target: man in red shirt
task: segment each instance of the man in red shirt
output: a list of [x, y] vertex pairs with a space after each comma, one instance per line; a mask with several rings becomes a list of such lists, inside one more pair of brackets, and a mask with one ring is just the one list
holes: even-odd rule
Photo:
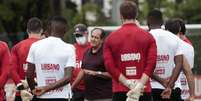
[[4, 99], [4, 89], [5, 83], [6, 83], [8, 79], [9, 69], [10, 58], [10, 54], [9, 49], [6, 43], [1, 41], [0, 42], [0, 101], [3, 101]]
[[[78, 24], [73, 28], [75, 28], [75, 32], [73, 33], [75, 37], [76, 41], [76, 44], [75, 42], [74, 46], [76, 50], [76, 66], [73, 72], [73, 74], [71, 82], [74, 82], [80, 71], [81, 70], [82, 60], [84, 53], [90, 46], [90, 44], [88, 42], [88, 33], [86, 25], [82, 24]], [[82, 80], [77, 87], [73, 89], [73, 94], [72, 101], [84, 101], [84, 81]]]
[[[127, 101], [141, 101], [151, 101], [151, 88], [149, 79], [152, 74], [155, 67], [156, 61], [156, 44], [154, 38], [147, 32], [140, 28], [135, 24], [135, 20], [137, 15], [138, 10], [136, 4], [132, 2], [126, 1], [120, 6], [120, 12], [123, 23], [120, 29], [117, 30], [113, 32], [106, 38], [104, 46], [104, 59], [107, 71], [112, 75], [113, 79], [113, 101]], [[143, 96], [140, 96], [142, 89], [144, 89], [144, 93]], [[130, 91], [128, 90], [131, 89]]]
[[[23, 40], [14, 46], [13, 47], [11, 51], [12, 66], [13, 70], [11, 72], [11, 76], [15, 83], [15, 84], [19, 85], [21, 82], [21, 80], [25, 80], [26, 79], [25, 75], [27, 70], [27, 64], [26, 59], [30, 48], [32, 44], [33, 43], [39, 40], [42, 32], [43, 32], [42, 24], [41, 20], [35, 17], [34, 17], [30, 19], [29, 20], [27, 24], [27, 30], [29, 37], [28, 39]], [[19, 90], [16, 94], [15, 101], [22, 101]]]

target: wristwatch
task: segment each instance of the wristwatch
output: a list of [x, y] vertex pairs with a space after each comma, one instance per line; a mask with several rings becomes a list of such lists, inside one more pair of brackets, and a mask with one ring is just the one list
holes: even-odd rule
[[97, 74], [102, 75], [102, 72], [101, 71], [97, 71]]

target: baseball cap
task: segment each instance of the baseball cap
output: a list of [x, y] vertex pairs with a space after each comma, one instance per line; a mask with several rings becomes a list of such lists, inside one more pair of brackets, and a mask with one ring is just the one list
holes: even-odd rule
[[82, 24], [77, 24], [76, 26], [75, 24], [74, 31], [75, 29], [74, 34], [81, 34], [82, 35], [87, 32], [87, 28], [86, 25]]

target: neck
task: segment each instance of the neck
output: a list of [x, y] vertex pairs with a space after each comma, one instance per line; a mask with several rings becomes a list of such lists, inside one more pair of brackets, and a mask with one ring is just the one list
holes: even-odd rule
[[123, 24], [134, 23], [135, 23], [135, 19], [124, 19], [123, 22]]
[[92, 47], [92, 53], [97, 53], [97, 51], [101, 48], [102, 44], [101, 44], [96, 47]]
[[41, 34], [31, 33], [29, 34], [29, 38], [40, 38]]
[[187, 38], [183, 35], [180, 35], [180, 38], [183, 40]]
[[153, 25], [149, 26], [149, 29], [160, 29], [161, 27], [161, 25]]
[[59, 34], [52, 33], [51, 37], [52, 36], [60, 38], [63, 38], [63, 35]]

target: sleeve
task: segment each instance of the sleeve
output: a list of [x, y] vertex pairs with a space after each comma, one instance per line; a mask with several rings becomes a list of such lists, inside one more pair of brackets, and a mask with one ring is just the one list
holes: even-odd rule
[[14, 46], [11, 51], [11, 62], [12, 60], [11, 65], [12, 70], [10, 74], [11, 76], [11, 77], [15, 83], [16, 84], [18, 84], [20, 81], [21, 80], [19, 74], [18, 75], [19, 63], [18, 59], [19, 60], [18, 58], [17, 51], [17, 46]]
[[178, 44], [176, 51], [175, 56], [184, 54], [183, 49], [184, 51], [184, 47], [181, 39], [177, 38], [178, 43], [177, 46]]
[[1, 50], [2, 54], [1, 52], [1, 58], [0, 56], [1, 60], [0, 58], [1, 62], [0, 60], [1, 64], [1, 68], [0, 66], [1, 71], [0, 80], [0, 88], [2, 88], [4, 86], [8, 79], [8, 76], [10, 72], [9, 73], [10, 69], [10, 52], [8, 47], [6, 43], [3, 43], [2, 47], [1, 48], [2, 52]]
[[[65, 67], [75, 67], [76, 65], [76, 60], [75, 49], [73, 45], [71, 48], [71, 50], [69, 50], [69, 56], [66, 64]], [[70, 49], [70, 48], [69, 47], [69, 49]]]
[[150, 44], [148, 49], [146, 62], [145, 65], [145, 69], [144, 73], [148, 76], [151, 77], [152, 74], [156, 66], [157, 51], [157, 48], [156, 43], [153, 37], [151, 35], [151, 41], [148, 43]]
[[35, 64], [35, 60], [34, 56], [35, 46], [36, 45], [32, 44], [29, 51], [26, 61], [30, 63]]
[[194, 66], [194, 56], [195, 52], [194, 54], [194, 48], [192, 46], [192, 54], [190, 54], [191, 56], [190, 55], [191, 59], [189, 60], [190, 62], [189, 63], [191, 67], [191, 70]]
[[106, 39], [104, 43], [103, 53], [104, 63], [106, 67], [107, 72], [109, 72], [113, 78], [114, 80], [119, 81], [118, 79], [121, 73], [115, 65], [113, 55], [112, 57], [112, 52], [109, 44], [108, 43], [108, 39]]

